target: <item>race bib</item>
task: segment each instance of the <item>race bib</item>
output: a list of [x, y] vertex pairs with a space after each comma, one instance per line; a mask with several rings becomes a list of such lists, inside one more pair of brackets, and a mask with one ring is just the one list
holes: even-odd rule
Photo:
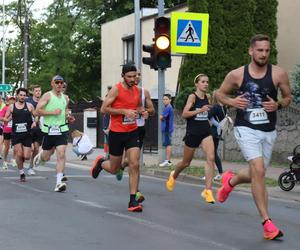
[[123, 119], [122, 124], [125, 125], [135, 124], [136, 123], [136, 119], [134, 119], [132, 120], [125, 116], [123, 116]]
[[22, 133], [27, 132], [27, 123], [17, 123], [15, 124], [16, 128], [16, 133]]
[[11, 119], [7, 124], [8, 129], [9, 128], [12, 128], [12, 123], [13, 123]]
[[266, 110], [265, 112], [264, 108], [255, 108], [251, 109], [246, 109], [246, 120], [253, 124], [266, 124], [270, 122], [267, 115]]
[[[195, 116], [194, 120], [199, 121], [204, 121], [208, 120], [208, 112], [206, 111], [204, 112], [199, 113]], [[199, 110], [197, 107], [196, 110]]]
[[52, 125], [54, 126], [49, 126], [48, 136], [49, 135], [60, 135], [62, 134], [60, 128], [60, 126], [58, 125]]

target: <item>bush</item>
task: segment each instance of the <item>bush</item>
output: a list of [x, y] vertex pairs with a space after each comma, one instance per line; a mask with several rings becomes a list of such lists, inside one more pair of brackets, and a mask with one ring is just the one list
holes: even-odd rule
[[291, 86], [292, 90], [293, 100], [296, 104], [300, 104], [300, 63], [298, 63], [295, 68], [293, 72], [292, 71], [291, 80]]

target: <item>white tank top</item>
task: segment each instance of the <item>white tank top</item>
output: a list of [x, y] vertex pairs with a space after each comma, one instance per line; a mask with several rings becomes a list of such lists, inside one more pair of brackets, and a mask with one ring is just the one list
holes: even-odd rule
[[[145, 124], [145, 119], [143, 117], [139, 117], [141, 118], [136, 119], [137, 126], [140, 127], [144, 126]], [[141, 96], [142, 106], [145, 107], [145, 99], [144, 88], [141, 88]]]

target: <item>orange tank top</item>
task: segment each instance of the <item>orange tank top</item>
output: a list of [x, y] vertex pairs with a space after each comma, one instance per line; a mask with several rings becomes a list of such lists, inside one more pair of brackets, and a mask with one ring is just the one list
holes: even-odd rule
[[[139, 87], [133, 86], [129, 89], [124, 88], [121, 82], [120, 82], [115, 85], [118, 89], [118, 94], [116, 98], [112, 104], [111, 105], [112, 108], [119, 109], [130, 109], [135, 110], [139, 107], [140, 101], [140, 92], [138, 88]], [[129, 132], [133, 131], [138, 128], [137, 127], [136, 119], [132, 120], [129, 119], [123, 115], [111, 115], [111, 117], [110, 130], [114, 132]]]

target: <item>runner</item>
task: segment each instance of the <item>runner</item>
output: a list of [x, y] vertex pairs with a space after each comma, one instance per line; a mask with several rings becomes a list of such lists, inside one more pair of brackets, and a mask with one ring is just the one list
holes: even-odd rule
[[[43, 134], [41, 130], [39, 120], [39, 116], [35, 116], [35, 117], [36, 127], [32, 128], [31, 132], [33, 144], [33, 150], [32, 155], [27, 173], [29, 175], [35, 175], [35, 171], [33, 169], [33, 160], [35, 156], [39, 153], [39, 149], [42, 143], [43, 138]], [[35, 109], [36, 109], [39, 99], [40, 101], [41, 93], [41, 87], [38, 85], [32, 85], [31, 88], [32, 92], [32, 96], [28, 97], [25, 102], [32, 104]], [[36, 115], [36, 111], [34, 111], [34, 114]]]
[[[5, 121], [4, 121], [4, 117], [8, 108], [10, 104], [14, 104], [16, 100], [14, 96], [8, 96], [6, 99], [6, 106], [1, 110], [0, 115], [0, 120], [4, 122], [3, 126], [3, 146], [2, 150], [3, 164], [3, 169], [8, 169], [8, 163], [7, 158], [10, 146], [12, 129], [12, 121], [10, 120], [9, 122]], [[15, 167], [17, 166], [15, 161], [13, 158], [11, 161], [11, 162], [14, 168]]]
[[57, 75], [52, 78], [51, 82], [52, 90], [45, 93], [41, 98], [37, 106], [36, 110], [38, 115], [44, 117], [43, 125], [41, 129], [44, 134], [44, 137], [42, 145], [42, 151], [35, 157], [33, 162], [34, 166], [42, 165], [49, 160], [52, 154], [56, 151], [57, 156], [56, 173], [56, 185], [54, 191], [57, 192], [61, 192], [65, 191], [67, 186], [65, 182], [62, 181], [62, 179], [65, 167], [65, 155], [67, 143], [68, 126], [66, 122], [66, 118], [68, 119], [67, 113], [68, 99], [62, 92], [64, 84], [64, 80], [61, 76]]
[[[218, 202], [225, 202], [233, 188], [237, 185], [243, 183], [251, 183], [252, 194], [257, 208], [261, 217], [264, 233], [264, 238], [272, 240], [284, 235], [275, 225], [269, 217], [267, 191], [265, 185], [265, 172], [270, 162], [272, 151], [276, 137], [276, 111], [281, 108], [289, 105], [291, 101], [291, 91], [287, 72], [278, 66], [269, 64], [268, 62], [270, 51], [270, 40], [268, 36], [259, 34], [252, 37], [250, 41], [249, 54], [251, 58], [250, 64], [233, 70], [227, 74], [220, 88], [217, 92], [217, 97], [223, 104], [232, 106], [237, 108], [237, 112], [234, 130], [235, 137], [244, 156], [249, 164], [249, 168], [241, 171], [237, 174], [227, 171], [222, 175], [221, 186], [218, 190], [217, 196]], [[230, 96], [233, 89], [239, 89], [239, 94], [235, 97]], [[278, 88], [281, 93], [281, 98], [278, 102]]]
[[24, 170], [24, 161], [30, 159], [32, 152], [32, 138], [30, 132], [32, 127], [36, 126], [36, 124], [32, 119], [34, 108], [32, 104], [24, 102], [28, 93], [28, 90], [24, 88], [20, 88], [16, 90], [17, 98], [17, 102], [9, 106], [4, 117], [4, 121], [8, 121], [12, 120], [12, 139], [11, 139], [18, 168], [19, 169], [20, 179], [21, 182], [25, 182], [26, 178]]
[[135, 65], [127, 64], [122, 67], [122, 73], [123, 81], [116, 84], [110, 91], [104, 101], [101, 108], [101, 112], [111, 114], [111, 121], [109, 135], [109, 146], [110, 160], [105, 160], [103, 156], [98, 156], [94, 162], [90, 172], [93, 178], [97, 178], [99, 174], [103, 169], [112, 174], [116, 174], [121, 166], [124, 148], [128, 158], [130, 171], [129, 172], [129, 182], [130, 200], [128, 206], [128, 211], [137, 212], [141, 212], [143, 208], [136, 200], [136, 195], [138, 187], [139, 173], [139, 160], [140, 151], [139, 146], [138, 131], [136, 121], [137, 116], [138, 118], [138, 110], [140, 107], [140, 95], [138, 87], [136, 87], [136, 75], [137, 71]]
[[[3, 121], [0, 121], [0, 159], [2, 159], [2, 155], [3, 139], [3, 125], [4, 125]], [[2, 96], [0, 94], [0, 113], [1, 111], [6, 105], [4, 101], [3, 100]]]
[[170, 192], [173, 191], [175, 185], [175, 181], [178, 176], [185, 168], [189, 166], [193, 158], [196, 149], [201, 145], [201, 147], [206, 156], [205, 173], [205, 188], [202, 192], [201, 195], [207, 203], [214, 203], [215, 201], [212, 190], [212, 185], [214, 173], [214, 145], [210, 130], [210, 124], [208, 118], [208, 112], [212, 106], [209, 103], [207, 94], [208, 88], [208, 76], [204, 74], [200, 74], [195, 77], [194, 83], [196, 87], [196, 92], [190, 94], [182, 113], [182, 117], [187, 119], [186, 134], [184, 138], [185, 143], [183, 159], [176, 166], [175, 171], [171, 171], [169, 178], [166, 183], [166, 187]]

